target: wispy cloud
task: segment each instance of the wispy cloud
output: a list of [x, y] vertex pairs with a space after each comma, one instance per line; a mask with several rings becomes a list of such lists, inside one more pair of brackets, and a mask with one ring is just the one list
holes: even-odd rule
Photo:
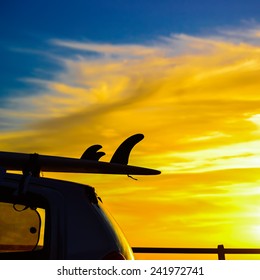
[[[200, 147], [207, 148], [218, 143], [222, 145], [254, 140], [253, 132], [256, 128], [249, 118], [259, 113], [258, 81], [259, 71], [259, 48], [249, 40], [246, 44], [241, 38], [248, 37], [258, 39], [258, 26], [248, 30], [236, 29], [222, 30], [215, 36], [194, 37], [182, 34], [156, 40], [148, 44], [102, 44], [55, 39], [50, 41], [53, 46], [74, 51], [83, 51], [77, 56], [66, 57], [56, 55], [57, 60], [63, 66], [61, 70], [54, 72], [52, 80], [42, 80], [29, 77], [24, 81], [37, 86], [37, 91], [28, 95], [23, 94], [19, 97], [9, 97], [8, 108], [1, 108], [2, 128], [16, 131], [33, 130], [36, 136], [46, 134], [53, 140], [46, 131], [59, 131], [61, 137], [67, 133], [68, 126], [74, 132], [72, 138], [93, 140], [98, 137], [105, 141], [109, 135], [114, 137], [140, 131], [152, 136], [154, 144], [150, 147], [160, 149], [163, 154], [176, 151], [190, 149], [197, 151]], [[99, 56], [84, 55], [84, 51], [97, 52]], [[82, 127], [91, 128], [82, 135]], [[233, 37], [242, 40], [240, 44], [232, 39]], [[162, 138], [159, 133], [154, 136], [154, 131], [161, 132]]]
[[[145, 44], [103, 44], [55, 39], [50, 41], [51, 46], [56, 48], [55, 59], [62, 65], [61, 69], [53, 73], [52, 79], [45, 80], [28, 77], [26, 82], [37, 86], [37, 91], [28, 95], [11, 96], [6, 99], [8, 106], [0, 109], [1, 129], [0, 144], [3, 150], [33, 151], [74, 156], [80, 156], [86, 146], [95, 143], [103, 144], [108, 159], [121, 141], [133, 133], [142, 132], [147, 138], [136, 148], [130, 163], [162, 169], [163, 175], [157, 178], [147, 179], [140, 183], [141, 191], [129, 188], [129, 183], [116, 180], [104, 182], [95, 177], [91, 179], [102, 189], [106, 196], [112, 193], [111, 206], [123, 225], [125, 216], [134, 223], [128, 229], [134, 237], [138, 239], [134, 231], [137, 226], [149, 237], [148, 231], [140, 228], [140, 219], [144, 219], [145, 213], [139, 219], [133, 218], [137, 208], [130, 206], [136, 201], [152, 211], [156, 205], [157, 213], [154, 218], [157, 228], [152, 222], [146, 227], [157, 232], [159, 227], [166, 236], [166, 230], [175, 236], [193, 228], [197, 225], [199, 237], [194, 237], [194, 241], [203, 240], [203, 233], [208, 232], [212, 224], [217, 225], [228, 223], [234, 216], [234, 212], [239, 217], [252, 214], [252, 207], [238, 207], [243, 201], [244, 194], [235, 192], [235, 188], [240, 188], [244, 183], [249, 187], [247, 198], [252, 198], [256, 193], [260, 163], [259, 137], [260, 91], [259, 77], [260, 67], [259, 27], [255, 25], [246, 30], [239, 28], [222, 30], [216, 34], [198, 37], [181, 34], [159, 39]], [[71, 56], [62, 56], [64, 50], [74, 52]], [[106, 189], [108, 184], [115, 184], [115, 190]], [[214, 238], [224, 238], [226, 231], [222, 228], [223, 234]], [[57, 57], [57, 48], [61, 49], [61, 54]], [[146, 202], [137, 199], [146, 196]], [[119, 192], [124, 185], [124, 192]], [[126, 206], [125, 211], [118, 211]], [[234, 196], [236, 201], [230, 200]], [[216, 218], [217, 212], [220, 218]]]
[[131, 57], [129, 58], [157, 55], [161, 53], [160, 47], [159, 49], [158, 46], [150, 46], [130, 44], [111, 44], [99, 43], [83, 42], [63, 40], [54, 39], [54, 40], [49, 41], [53, 44], [60, 47], [65, 48], [81, 51], [89, 52], [98, 53], [102, 55], [113, 55], [114, 58], [119, 57]]

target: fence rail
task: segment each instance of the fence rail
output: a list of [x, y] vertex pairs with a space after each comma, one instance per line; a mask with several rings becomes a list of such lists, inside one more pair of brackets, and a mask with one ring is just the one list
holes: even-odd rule
[[134, 253], [149, 253], [170, 254], [217, 254], [219, 260], [225, 260], [225, 255], [228, 254], [259, 254], [260, 256], [260, 249], [248, 248], [226, 248], [225, 249], [223, 245], [218, 245], [217, 248], [170, 248], [148, 247], [134, 247], [132, 248]]

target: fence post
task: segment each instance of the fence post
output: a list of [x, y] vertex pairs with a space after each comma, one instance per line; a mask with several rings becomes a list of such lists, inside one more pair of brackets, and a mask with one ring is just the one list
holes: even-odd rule
[[218, 245], [218, 260], [225, 260], [225, 254], [224, 245]]

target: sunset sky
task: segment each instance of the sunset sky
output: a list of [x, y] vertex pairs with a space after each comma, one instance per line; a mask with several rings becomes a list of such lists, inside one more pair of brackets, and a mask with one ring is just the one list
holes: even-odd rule
[[[114, 151], [123, 140], [135, 133], [143, 133], [146, 137], [133, 150], [129, 164], [159, 169], [163, 174], [151, 177], [137, 176], [138, 181], [122, 176], [80, 174], [43, 174], [49, 176], [93, 185], [122, 228], [131, 246], [178, 247], [215, 247], [219, 244], [229, 247], [245, 247], [260, 248], [260, 32], [260, 1], [167, 0], [163, 1], [148, 0], [74, 1], [23, 1], [13, 0], [0, 3], [0, 83], [0, 151], [29, 152], [78, 157], [92, 144], [101, 144], [106, 155], [101, 160], [109, 161]], [[138, 255], [137, 258], [218, 258], [215, 256], [152, 256]], [[241, 256], [226, 256], [230, 259], [260, 258], [260, 256]]]

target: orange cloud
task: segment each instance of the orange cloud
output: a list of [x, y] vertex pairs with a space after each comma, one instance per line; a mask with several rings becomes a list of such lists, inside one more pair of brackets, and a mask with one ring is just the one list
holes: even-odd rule
[[40, 85], [40, 90], [28, 96], [9, 98], [10, 107], [0, 110], [4, 125], [10, 128], [1, 134], [0, 139], [2, 150], [14, 150], [56, 154], [79, 157], [87, 146], [96, 143], [102, 144], [106, 153], [104, 160], [109, 160], [117, 146], [129, 135], [139, 132], [146, 134], [145, 140], [136, 147], [129, 163], [138, 165], [162, 169], [162, 175], [151, 178], [141, 178], [138, 182], [122, 177], [107, 177], [106, 181], [97, 175], [58, 175], [64, 178], [71, 179], [95, 185], [103, 198], [119, 221], [130, 240], [133, 246], [216, 246], [220, 242], [234, 247], [253, 246], [258, 241], [259, 217], [255, 214], [258, 210], [256, 195], [259, 199], [258, 182], [258, 175], [260, 164], [259, 117], [260, 113], [259, 82], [259, 31], [256, 27], [246, 33], [238, 29], [223, 31], [217, 36], [195, 37], [184, 35], [177, 35], [155, 41], [148, 45], [125, 45], [101, 44], [56, 40], [51, 41], [55, 46], [81, 52], [79, 56], [70, 58], [59, 57], [59, 61], [63, 63], [63, 69], [54, 75], [53, 80], [39, 80], [27, 79], [28, 82]]

